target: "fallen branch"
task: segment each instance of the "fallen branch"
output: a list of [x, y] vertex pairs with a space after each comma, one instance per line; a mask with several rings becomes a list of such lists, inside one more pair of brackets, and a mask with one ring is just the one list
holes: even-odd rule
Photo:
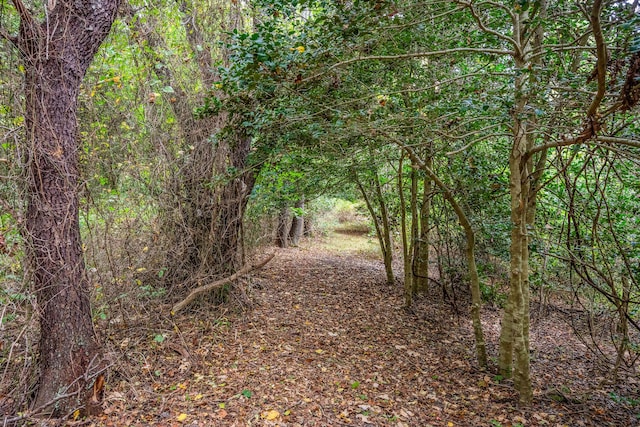
[[201, 286], [191, 291], [185, 299], [174, 305], [171, 311], [171, 315], [174, 315], [184, 308], [200, 295], [223, 286], [232, 281], [264, 266], [274, 258], [275, 254], [271, 254], [270, 256], [256, 264], [249, 264], [244, 267], [232, 275], [209, 284]]

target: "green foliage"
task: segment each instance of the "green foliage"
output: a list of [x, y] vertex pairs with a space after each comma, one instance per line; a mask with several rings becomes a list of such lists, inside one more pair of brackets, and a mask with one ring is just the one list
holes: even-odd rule
[[497, 286], [493, 285], [489, 285], [484, 282], [480, 282], [480, 287], [482, 300], [485, 302], [501, 308], [504, 308], [507, 299], [507, 295], [499, 290]]
[[635, 407], [640, 406], [640, 398], [631, 397], [625, 396], [620, 395], [613, 391], [609, 393], [609, 395], [610, 399], [614, 402], [623, 404], [631, 407]]
[[141, 292], [141, 296], [145, 298], [156, 299], [161, 298], [166, 295], [167, 291], [164, 287], [157, 286], [146, 284], [139, 287]]

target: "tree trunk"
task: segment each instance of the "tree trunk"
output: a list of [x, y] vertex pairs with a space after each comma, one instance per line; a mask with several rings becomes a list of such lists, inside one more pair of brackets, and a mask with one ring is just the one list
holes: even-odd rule
[[303, 214], [304, 206], [304, 195], [296, 202], [295, 207], [296, 211], [294, 213], [292, 221], [291, 228], [289, 233], [289, 237], [290, 241], [293, 246], [298, 246], [304, 231], [304, 218]]
[[291, 213], [289, 207], [285, 204], [281, 209], [278, 218], [278, 224], [276, 234], [276, 245], [281, 248], [287, 248], [289, 245], [289, 233], [291, 226]]
[[[528, 134], [528, 125], [525, 112], [528, 102], [527, 73], [521, 73], [516, 76], [514, 91], [515, 101], [513, 114], [513, 143], [509, 159], [511, 208], [510, 281], [510, 294], [503, 318], [500, 338], [499, 371], [505, 377], [513, 375], [516, 388], [520, 395], [520, 403], [529, 404], [533, 397], [530, 378], [529, 342], [529, 257], [527, 223], [532, 219], [529, 215], [530, 166], [526, 155], [532, 138]], [[526, 70], [530, 64], [527, 57], [530, 52], [530, 43], [524, 42], [521, 54], [514, 57], [516, 70]], [[526, 38], [523, 34], [523, 22], [529, 18], [527, 12], [523, 12], [516, 16], [514, 23], [514, 35], [517, 41]]]
[[390, 227], [386, 205], [383, 198], [377, 172], [374, 168], [374, 181], [372, 184], [376, 190], [376, 200], [380, 209], [380, 215], [378, 215], [371, 199], [359, 178], [355, 170], [352, 171], [354, 179], [365, 201], [367, 207], [373, 220], [376, 233], [383, 257], [387, 283], [393, 284], [395, 280], [392, 264], [393, 258], [393, 249], [391, 245]]
[[482, 328], [480, 312], [482, 305], [479, 281], [479, 277], [475, 260], [475, 235], [472, 225], [460, 205], [454, 197], [451, 191], [438, 177], [427, 163], [420, 160], [411, 149], [401, 144], [414, 161], [426, 174], [428, 179], [434, 183], [442, 192], [442, 194], [445, 199], [453, 209], [464, 231], [467, 242], [465, 253], [467, 261], [472, 299], [471, 315], [476, 345], [476, 353], [478, 364], [481, 369], [487, 369], [487, 360], [486, 345]]
[[77, 409], [87, 410], [90, 395], [87, 389], [103, 365], [100, 350], [93, 331], [89, 298], [90, 286], [85, 271], [79, 224], [79, 182], [77, 124], [77, 97], [82, 79], [100, 45], [109, 32], [117, 11], [118, 0], [102, 0], [88, 4], [60, 1], [48, 13], [49, 23], [37, 24], [20, 1], [13, 1], [21, 17], [20, 33], [17, 43], [23, 55], [25, 70], [25, 123], [27, 148], [30, 154], [26, 168], [27, 196], [26, 236], [37, 301], [40, 308], [39, 377], [34, 409], [58, 416], [70, 414]]
[[311, 216], [305, 216], [304, 219], [304, 225], [303, 232], [304, 236], [311, 237], [313, 237], [314, 233], [314, 227], [313, 222]]
[[411, 253], [412, 255], [411, 239], [408, 235], [407, 224], [406, 204], [404, 192], [403, 173], [404, 153], [401, 152], [398, 169], [398, 190], [400, 206], [401, 235], [404, 275], [404, 304], [407, 308], [411, 307], [413, 300], [413, 289], [412, 258]]
[[[247, 164], [251, 146], [251, 137], [245, 133], [237, 117], [224, 113], [212, 117], [196, 118], [193, 113], [195, 106], [205, 104], [200, 94], [186, 93], [173, 72], [166, 64], [166, 60], [157, 53], [167, 50], [166, 43], [149, 23], [143, 23], [135, 17], [131, 8], [128, 14], [137, 33], [143, 34], [151, 50], [145, 50], [148, 59], [155, 64], [153, 68], [156, 75], [164, 85], [173, 89], [171, 107], [182, 134], [184, 152], [188, 153], [169, 184], [165, 209], [180, 214], [176, 221], [173, 214], [167, 215], [167, 235], [171, 236], [173, 249], [167, 262], [172, 280], [180, 282], [201, 274], [230, 275], [240, 266], [242, 222], [249, 196], [255, 183], [255, 173]], [[212, 56], [208, 48], [201, 43], [206, 38], [198, 24], [191, 2], [181, 1], [179, 5], [180, 12], [184, 14], [182, 21], [186, 35], [197, 64], [201, 80], [207, 88], [217, 77], [211, 64]], [[225, 127], [234, 131], [220, 132]], [[171, 163], [180, 163], [175, 159], [171, 159]], [[226, 50], [221, 55], [225, 60]]]
[[411, 222], [410, 238], [411, 242], [411, 260], [410, 264], [411, 284], [411, 291], [414, 296], [418, 293], [418, 284], [416, 272], [416, 264], [419, 254], [420, 249], [419, 234], [420, 221], [418, 211], [418, 181], [417, 166], [414, 159], [412, 159], [410, 178], [411, 178], [411, 195], [410, 200]]
[[[419, 230], [416, 243], [417, 247], [414, 263], [413, 272], [416, 293], [427, 293], [429, 289], [429, 258], [430, 242], [429, 233], [430, 225], [431, 203], [432, 181], [427, 175], [423, 182], [422, 202], [420, 208], [420, 213]], [[425, 166], [430, 169], [432, 168], [432, 159], [430, 147], [425, 148]]]
[[385, 268], [386, 280], [388, 284], [393, 284], [395, 280], [392, 264], [393, 264], [393, 246], [391, 236], [391, 230], [388, 211], [386, 203], [384, 199], [378, 175], [376, 173], [374, 185], [375, 185], [376, 193], [380, 209], [380, 213], [382, 226], [381, 230], [382, 232], [382, 239], [384, 243], [383, 259]]

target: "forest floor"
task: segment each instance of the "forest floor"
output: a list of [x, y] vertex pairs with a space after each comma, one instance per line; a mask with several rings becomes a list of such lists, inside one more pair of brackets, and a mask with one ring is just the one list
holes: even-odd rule
[[[532, 323], [532, 373], [536, 401], [529, 407], [519, 407], [512, 384], [476, 367], [470, 318], [465, 314], [457, 316], [437, 298], [421, 297], [410, 311], [403, 308], [401, 284], [386, 285], [381, 262], [362, 249], [366, 236], [341, 236], [332, 242], [310, 241], [297, 248], [279, 250], [274, 260], [243, 283], [247, 293], [237, 305], [245, 305], [245, 310], [223, 311], [195, 305], [190, 313], [164, 317], [164, 330], [149, 328], [149, 319], [141, 318], [101, 330], [115, 359], [105, 394], [105, 414], [89, 420], [86, 425], [103, 426], [434, 426], [639, 426], [640, 407], [637, 375], [615, 386], [602, 385], [604, 376], [584, 346], [574, 338], [567, 324], [552, 316]], [[490, 354], [495, 362], [499, 327], [499, 309], [485, 308], [483, 318]]]

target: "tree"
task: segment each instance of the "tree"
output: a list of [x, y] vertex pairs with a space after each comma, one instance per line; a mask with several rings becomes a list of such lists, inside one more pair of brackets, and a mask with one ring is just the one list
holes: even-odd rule
[[[255, 183], [256, 173], [249, 161], [252, 137], [242, 125], [242, 116], [233, 112], [203, 108], [205, 95], [225, 97], [218, 88], [220, 77], [216, 67], [219, 62], [227, 66], [229, 62], [229, 49], [216, 50], [215, 46], [225, 38], [224, 29], [237, 31], [243, 27], [244, 7], [236, 2], [222, 2], [217, 6], [209, 5], [204, 8], [195, 2], [186, 0], [164, 6], [169, 12], [163, 15], [156, 10], [135, 11], [131, 8], [127, 11], [128, 19], [148, 62], [169, 102], [164, 105], [169, 108], [177, 126], [177, 148], [168, 153], [168, 178], [162, 195], [160, 208], [164, 214], [164, 229], [174, 250], [167, 254], [167, 278], [175, 283], [184, 282], [189, 286], [194, 285], [202, 275], [229, 275], [239, 267], [239, 255], [242, 244], [242, 222], [249, 196]], [[183, 44], [185, 63], [196, 64], [192, 67], [172, 62], [167, 54], [175, 43]], [[168, 23], [185, 40], [172, 40], [166, 32], [161, 33], [159, 27]], [[236, 99], [229, 101], [244, 104], [250, 111], [251, 99]], [[218, 6], [222, 11], [219, 16], [212, 9]]]
[[119, 0], [96, 0], [89, 3], [79, 3], [66, 0], [50, 1], [45, 7], [45, 21], [39, 22], [20, 0], [12, 0], [20, 20], [19, 34], [14, 37], [3, 31], [2, 35], [12, 41], [21, 53], [25, 71], [25, 141], [29, 156], [26, 166], [27, 213], [25, 221], [26, 239], [33, 275], [34, 287], [40, 312], [39, 373], [34, 409], [57, 415], [66, 415], [78, 409], [91, 410], [91, 382], [97, 379], [103, 366], [101, 353], [93, 331], [89, 299], [89, 284], [85, 272], [79, 224], [79, 190], [77, 119], [77, 97], [82, 80], [96, 52], [107, 35], [116, 16]]

